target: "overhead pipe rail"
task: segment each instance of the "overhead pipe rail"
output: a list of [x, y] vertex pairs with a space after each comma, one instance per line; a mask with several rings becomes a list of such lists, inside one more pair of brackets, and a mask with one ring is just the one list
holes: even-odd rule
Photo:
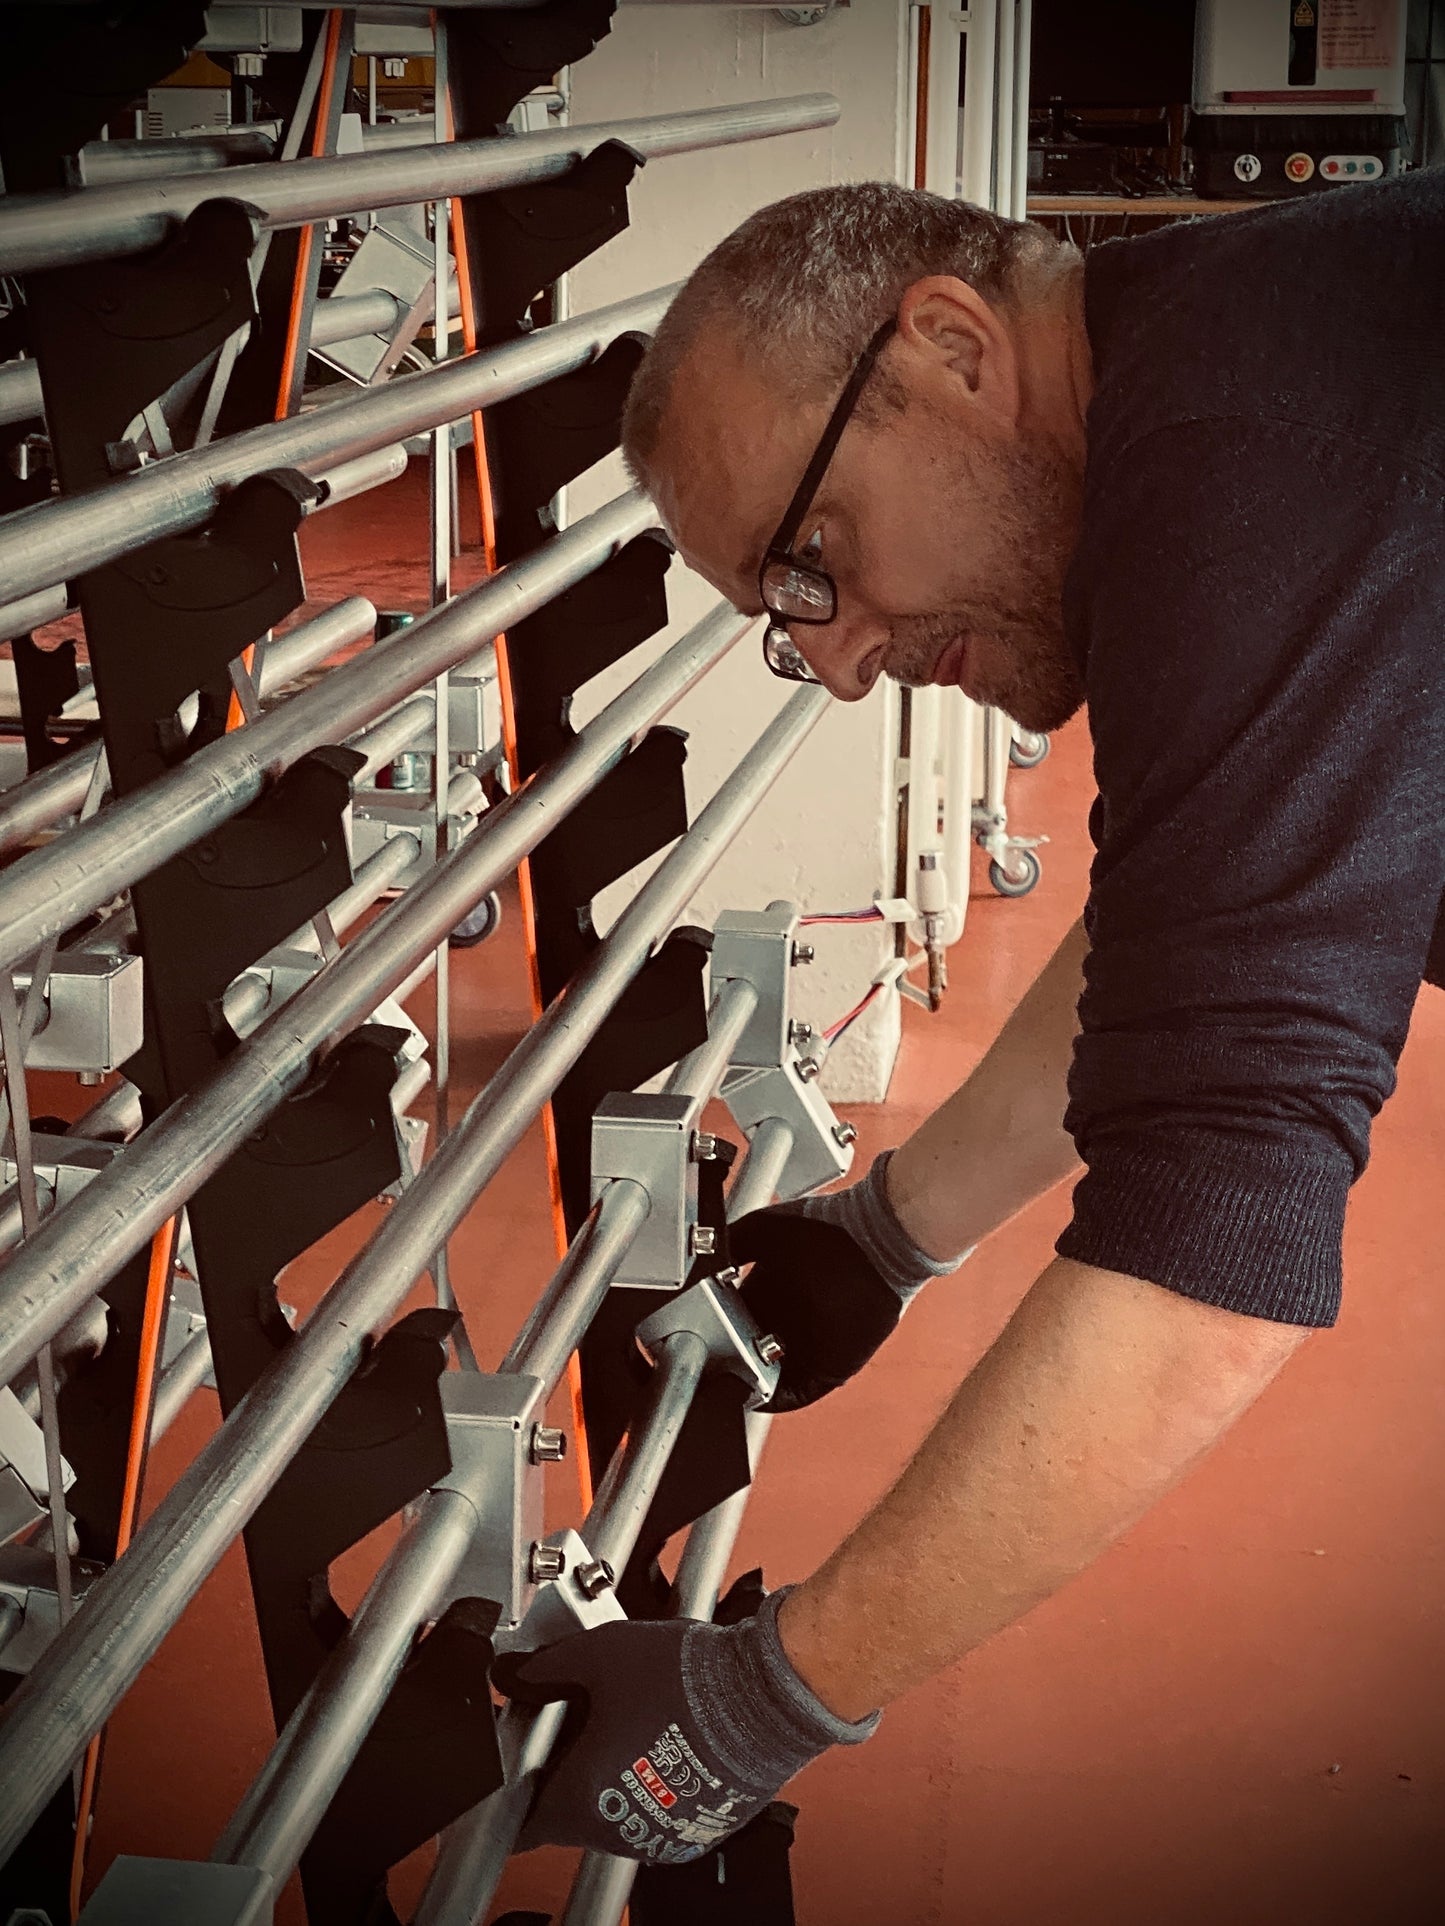
[[258, 163], [227, 168], [223, 175], [203, 174], [98, 186], [74, 193], [11, 196], [0, 205], [0, 273], [24, 273], [141, 253], [163, 242], [174, 227], [219, 192], [256, 210], [268, 229], [293, 227], [348, 213], [358, 207], [377, 209], [482, 193], [558, 178], [603, 144], [619, 142], [648, 160], [833, 125], [841, 111], [834, 96], [818, 93], [784, 99], [420, 147], [403, 146], [355, 156]]

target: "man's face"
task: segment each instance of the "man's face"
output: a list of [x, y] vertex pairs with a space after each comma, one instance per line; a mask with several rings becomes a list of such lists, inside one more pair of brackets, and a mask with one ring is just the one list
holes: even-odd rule
[[[820, 680], [843, 700], [859, 699], [885, 674], [908, 686], [955, 685], [1032, 729], [1055, 729], [1080, 707], [1084, 691], [1063, 631], [1060, 591], [1077, 532], [1081, 476], [1063, 438], [1023, 411], [989, 405], [975, 350], [940, 352], [915, 335], [890, 341], [865, 391], [866, 413], [850, 420], [792, 550], [827, 570], [837, 583], [837, 615], [828, 625], [791, 625], [790, 636]], [[681, 372], [654, 466], [658, 507], [684, 559], [741, 609], [759, 613], [757, 566], [821, 436], [834, 396], [790, 407], [778, 382], [731, 338], [716, 331], [698, 345]]]

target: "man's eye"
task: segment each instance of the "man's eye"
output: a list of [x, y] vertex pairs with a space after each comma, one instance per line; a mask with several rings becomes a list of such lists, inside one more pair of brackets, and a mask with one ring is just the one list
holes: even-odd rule
[[795, 552], [799, 560], [813, 564], [819, 563], [822, 555], [822, 538], [820, 529], [815, 529], [811, 535]]

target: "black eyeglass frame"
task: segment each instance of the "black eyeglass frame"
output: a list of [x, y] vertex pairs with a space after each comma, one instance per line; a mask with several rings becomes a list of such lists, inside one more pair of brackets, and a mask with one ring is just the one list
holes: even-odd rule
[[[771, 671], [784, 679], [816, 681], [787, 634], [787, 623], [823, 626], [837, 618], [837, 585], [827, 570], [809, 564], [794, 556], [791, 549], [879, 355], [897, 329], [896, 317], [890, 317], [869, 340], [850, 374], [796, 490], [759, 564], [758, 591], [765, 610], [774, 617], [764, 635], [764, 656]], [[814, 616], [784, 615], [768, 601], [767, 576], [771, 566], [784, 565], [826, 591], [828, 613]], [[769, 650], [775, 631], [799, 666], [797, 673], [777, 666]]]

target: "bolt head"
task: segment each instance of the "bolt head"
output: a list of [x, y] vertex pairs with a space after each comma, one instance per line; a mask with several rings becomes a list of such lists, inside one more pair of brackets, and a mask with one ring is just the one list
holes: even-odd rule
[[758, 1337], [755, 1348], [758, 1356], [765, 1365], [771, 1365], [779, 1362], [783, 1358], [785, 1348], [780, 1339], [774, 1334], [769, 1333]]
[[577, 1567], [574, 1575], [577, 1584], [588, 1599], [595, 1599], [615, 1586], [615, 1574], [611, 1565], [605, 1559], [597, 1559]]
[[797, 1071], [801, 1080], [806, 1083], [815, 1080], [820, 1073], [821, 1065], [817, 1059], [811, 1057], [800, 1060], [797, 1066]]
[[852, 1146], [857, 1141], [858, 1133], [857, 1127], [850, 1121], [842, 1121], [833, 1126], [832, 1134], [840, 1147], [847, 1148]]
[[530, 1445], [530, 1457], [534, 1464], [563, 1462], [567, 1455], [567, 1436], [561, 1429], [537, 1423], [532, 1430]]
[[529, 1562], [529, 1571], [532, 1582], [539, 1584], [554, 1581], [562, 1577], [566, 1569], [566, 1554], [560, 1547], [534, 1541], [530, 1549]]
[[794, 943], [791, 955], [791, 962], [794, 967], [810, 965], [814, 962], [816, 953], [815, 946], [810, 943]]
[[716, 1159], [718, 1152], [718, 1139], [714, 1133], [701, 1131], [693, 1132], [691, 1151], [693, 1160], [697, 1162], [708, 1162]]
[[698, 1224], [693, 1226], [689, 1235], [689, 1251], [692, 1256], [710, 1256], [715, 1253], [717, 1246], [717, 1235], [715, 1229], [710, 1226]]
[[789, 1041], [799, 1047], [805, 1047], [812, 1041], [814, 1034], [813, 1027], [805, 1021], [791, 1020], [788, 1029]]

